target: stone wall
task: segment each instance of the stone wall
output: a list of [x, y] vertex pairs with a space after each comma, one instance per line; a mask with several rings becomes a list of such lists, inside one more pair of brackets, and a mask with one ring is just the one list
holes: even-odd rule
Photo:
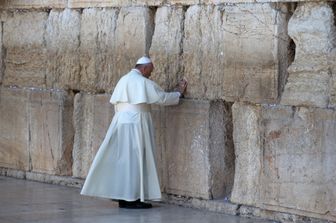
[[179, 106], [165, 107], [153, 106], [152, 111], [156, 133], [156, 158], [162, 191], [170, 197], [177, 197], [192, 200], [199, 199], [202, 207], [212, 206], [207, 201], [216, 199], [215, 210], [222, 210], [219, 204], [230, 201], [230, 214], [251, 215], [285, 221], [289, 219], [277, 218], [277, 213], [336, 221], [335, 161], [336, 155], [335, 143], [336, 65], [336, 2], [313, 0], [165, 0], [156, 1], [132, 0], [94, 1], [90, 0], [28, 1], [15, 0], [0, 2], [0, 166], [4, 173], [15, 171], [26, 174], [27, 178], [50, 181], [51, 176], [62, 176], [84, 179], [114, 114], [113, 106], [108, 103], [111, 93], [120, 77], [133, 67], [137, 58], [148, 53], [154, 61], [155, 69], [152, 78], [166, 90], [171, 90], [180, 78], [185, 77], [189, 83], [186, 97]]

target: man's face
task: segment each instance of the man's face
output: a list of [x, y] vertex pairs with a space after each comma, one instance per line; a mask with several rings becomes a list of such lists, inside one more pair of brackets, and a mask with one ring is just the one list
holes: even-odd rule
[[144, 69], [144, 76], [148, 78], [149, 78], [151, 74], [154, 69], [154, 67], [152, 63], [151, 63], [147, 65], [146, 65]]

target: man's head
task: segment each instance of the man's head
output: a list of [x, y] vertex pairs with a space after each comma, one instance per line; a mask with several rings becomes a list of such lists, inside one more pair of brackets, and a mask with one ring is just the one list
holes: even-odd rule
[[139, 58], [136, 64], [135, 68], [139, 70], [142, 74], [144, 77], [149, 78], [151, 74], [154, 69], [154, 66], [152, 62], [149, 57], [142, 57], [140, 58]]

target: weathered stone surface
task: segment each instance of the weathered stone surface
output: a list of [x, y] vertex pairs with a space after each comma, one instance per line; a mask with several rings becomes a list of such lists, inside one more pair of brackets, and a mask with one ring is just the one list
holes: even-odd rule
[[[336, 133], [335, 124], [336, 113], [332, 110], [326, 110], [315, 108], [306, 108], [302, 107], [296, 108], [281, 106], [262, 106], [257, 107], [236, 102], [233, 108], [234, 124], [234, 137], [236, 153], [237, 154], [235, 180], [231, 201], [272, 210], [287, 212], [326, 219], [336, 220], [335, 191], [333, 186], [336, 180], [335, 170], [336, 166], [331, 160], [335, 159], [336, 155], [335, 145], [336, 141]], [[242, 179], [246, 180], [244, 184], [239, 184]]]
[[[232, 176], [229, 172], [232, 170], [232, 162], [227, 162], [228, 159], [233, 159], [232, 154], [232, 148], [226, 148], [225, 136], [226, 132], [225, 125], [227, 115], [225, 111], [223, 102], [217, 102], [213, 104], [206, 101], [188, 101], [184, 100], [179, 106], [167, 107], [165, 116], [166, 120], [166, 149], [165, 154], [167, 177], [164, 181], [166, 186], [165, 191], [167, 193], [185, 196], [198, 197], [209, 199], [224, 195], [232, 180], [227, 179]], [[216, 119], [221, 128], [212, 129], [210, 125], [214, 123]]]
[[112, 0], [114, 1], [108, 0], [102, 0], [104, 1], [98, 0], [68, 0], [68, 7], [73, 8], [79, 8], [98, 7], [120, 7], [139, 6], [145, 6], [143, 5], [152, 6], [157, 6], [162, 4], [164, 0], [135, 0], [137, 1], [131, 0]]
[[281, 103], [285, 105], [294, 105], [313, 106], [325, 108], [334, 106], [333, 102], [329, 105], [330, 97], [334, 97], [329, 93], [334, 91], [334, 84], [330, 84], [334, 81], [331, 74], [331, 69], [328, 60], [330, 53], [335, 46], [335, 42], [334, 38], [336, 34], [336, 29], [334, 23], [334, 16], [332, 8], [328, 3], [301, 3], [297, 8], [289, 23], [289, 34], [293, 39], [296, 45], [296, 53], [294, 62], [289, 68], [289, 77], [282, 96]]
[[8, 18], [4, 24], [3, 33], [3, 44], [6, 49], [5, 62], [5, 69], [3, 81], [4, 85], [30, 86], [39, 87], [45, 87], [46, 71], [46, 55], [44, 38], [45, 36], [45, 27], [48, 13], [44, 12], [14, 12], [12, 16]]
[[80, 13], [75, 10], [65, 9], [64, 11], [52, 10], [49, 14], [46, 26], [46, 40], [48, 60], [47, 63], [47, 88], [79, 89], [79, 72], [80, 68], [79, 57], [79, 34], [81, 25], [80, 24]]
[[262, 151], [261, 144], [259, 124], [260, 124], [260, 119], [259, 115], [260, 111], [260, 107], [244, 106], [242, 110], [242, 104], [236, 103], [232, 106], [233, 122], [233, 137], [236, 157], [235, 166], [235, 171], [234, 184], [232, 194], [232, 201], [239, 203], [256, 206], [257, 202], [257, 197], [259, 193], [259, 176], [262, 168], [260, 160], [262, 155]]
[[75, 132], [75, 136], [73, 154], [73, 176], [83, 178], [85, 178], [88, 172], [96, 153], [98, 150], [106, 134], [108, 128], [111, 122], [114, 111], [113, 106], [109, 103], [110, 95], [106, 94], [98, 95], [93, 95], [80, 93], [75, 95], [75, 109], [74, 114]]
[[136, 7], [134, 8], [122, 8], [119, 13], [116, 9], [108, 9], [88, 8], [83, 11], [81, 22], [81, 30], [80, 34], [81, 38], [80, 55], [81, 73], [80, 88], [86, 91], [95, 92], [111, 92], [120, 77], [129, 71], [133, 68], [137, 59], [145, 54], [148, 54], [149, 49], [154, 28], [154, 22], [153, 13], [150, 9], [143, 7]]
[[71, 175], [72, 156], [71, 156], [73, 136], [72, 119], [72, 97], [65, 92], [57, 91], [42, 91], [21, 89], [9, 88], [1, 88], [0, 110], [2, 115], [0, 120], [1, 130], [0, 138], [1, 136], [1, 166], [21, 170], [40, 172], [59, 175]]
[[112, 0], [114, 1], [108, 0], [68, 0], [68, 7], [71, 8], [82, 8], [107, 7], [122, 7], [131, 6], [132, 4], [132, 0]]
[[4, 0], [0, 2], [0, 8], [11, 9], [29, 9], [33, 8], [37, 9], [44, 8], [79, 8], [102, 7], [114, 7], [147, 6], [161, 6], [165, 4], [172, 5], [184, 5], [207, 4], [213, 4], [217, 5], [225, 3], [235, 4], [238, 3], [261, 3], [278, 2], [282, 3], [287, 2], [319, 2], [324, 1], [326, 2], [331, 0], [164, 0], [101, 0], [103, 1], [95, 0], [59, 0], [55, 1], [51, 0], [35, 0], [31, 1], [17, 0]]
[[155, 66], [155, 69], [151, 77], [154, 80], [162, 87], [167, 90], [174, 88], [176, 83], [178, 83], [178, 79], [181, 78], [182, 72], [182, 66], [181, 62], [182, 58], [182, 43], [184, 24], [184, 12], [183, 7], [171, 7], [165, 6], [160, 8], [156, 11], [155, 24], [155, 31], [153, 36], [152, 43], [150, 50], [150, 54]]
[[16, 89], [11, 89], [1, 88], [0, 91], [0, 137], [0, 167], [6, 167], [21, 170], [29, 170], [29, 156], [28, 145], [29, 135], [27, 98], [27, 92]]
[[28, 0], [30, 1], [24, 0], [2, 0], [0, 4], [0, 8], [18, 9], [22, 9], [41, 8], [65, 8], [67, 5], [67, 0]]
[[44, 173], [27, 172], [25, 171], [6, 168], [0, 167], [0, 176], [5, 176], [12, 177], [29, 180], [37, 181], [47, 183], [62, 185], [66, 186], [75, 187], [81, 188], [84, 182], [82, 179], [74, 178], [70, 176], [61, 176], [51, 175]]
[[116, 56], [115, 49], [115, 33], [118, 11], [115, 9], [108, 9], [88, 8], [83, 11], [81, 19], [81, 25], [80, 36], [81, 40], [80, 51], [80, 59], [81, 73], [80, 88], [86, 91], [94, 91], [103, 92], [112, 89], [116, 83], [117, 79], [113, 77], [118, 75], [115, 72], [116, 61], [115, 56]]
[[154, 31], [154, 14], [152, 10], [146, 7], [132, 7], [130, 8], [122, 8], [119, 13], [116, 30], [116, 39], [114, 55], [113, 54], [114, 59], [113, 63], [115, 66], [113, 69], [113, 83], [117, 83], [115, 82], [124, 74], [131, 70], [130, 69], [134, 67], [137, 59], [142, 56], [149, 53], [150, 45], [152, 40], [152, 36]]
[[165, 141], [166, 143], [165, 134], [166, 131], [165, 126], [165, 108], [162, 106], [156, 105], [152, 105], [151, 108], [151, 113], [153, 121], [154, 130], [156, 147], [155, 151], [153, 151], [156, 163], [157, 171], [158, 174], [161, 191], [165, 191], [165, 185], [168, 174], [167, 169], [166, 171], [167, 161], [165, 155], [166, 148]]
[[279, 64], [286, 65], [286, 60], [282, 60], [287, 52], [283, 50], [279, 50], [287, 47], [288, 43], [288, 39], [285, 34], [287, 15], [286, 7], [282, 10], [273, 7], [269, 4], [242, 4], [244, 5], [206, 6], [195, 5], [188, 8], [185, 18], [185, 38], [183, 44], [183, 57], [184, 73], [189, 83], [188, 91], [190, 97], [215, 99], [218, 98], [223, 98], [229, 101], [240, 100], [255, 102], [273, 102], [277, 100], [279, 83], [283, 82], [284, 70], [279, 68]]
[[31, 171], [46, 173], [57, 175], [71, 175], [72, 169], [72, 154], [74, 131], [72, 120], [73, 112], [73, 96], [63, 91], [34, 91], [29, 92], [29, 116], [28, 121], [30, 137], [29, 144], [29, 149], [31, 165]]
[[3, 57], [4, 57], [3, 54], [4, 51], [3, 46], [3, 26], [1, 26], [0, 29], [0, 84], [1, 86], [2, 82], [4, 70]]

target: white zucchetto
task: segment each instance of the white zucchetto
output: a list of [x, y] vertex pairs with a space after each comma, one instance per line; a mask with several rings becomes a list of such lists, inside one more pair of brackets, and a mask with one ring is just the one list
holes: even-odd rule
[[152, 63], [151, 59], [148, 57], [144, 56], [144, 57], [139, 58], [136, 63], [137, 64], [147, 64]]

